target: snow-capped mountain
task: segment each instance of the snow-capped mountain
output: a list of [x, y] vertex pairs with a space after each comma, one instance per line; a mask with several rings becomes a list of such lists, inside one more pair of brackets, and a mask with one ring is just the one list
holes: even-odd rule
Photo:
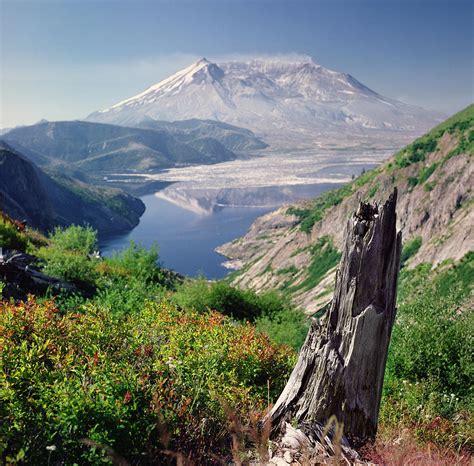
[[212, 119], [251, 129], [268, 142], [282, 146], [295, 148], [306, 143], [328, 146], [366, 145], [397, 146], [432, 127], [440, 120], [440, 116], [419, 108], [382, 96], [365, 86], [350, 75], [326, 69], [310, 60], [287, 61], [267, 59], [256, 59], [248, 61], [235, 61], [216, 64], [204, 58], [133, 97], [120, 102], [107, 109], [91, 114], [87, 120], [124, 125], [137, 125], [148, 119], [159, 120]]

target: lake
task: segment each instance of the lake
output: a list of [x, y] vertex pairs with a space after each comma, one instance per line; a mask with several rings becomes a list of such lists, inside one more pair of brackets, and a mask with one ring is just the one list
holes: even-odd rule
[[100, 243], [102, 253], [109, 256], [113, 251], [126, 248], [131, 240], [148, 247], [155, 243], [159, 246], [161, 263], [165, 266], [192, 278], [201, 273], [210, 279], [220, 279], [230, 271], [221, 265], [226, 259], [213, 250], [218, 246], [244, 235], [256, 218], [283, 205], [291, 203], [298, 199], [313, 198], [325, 191], [340, 186], [365, 170], [373, 168], [386, 158], [389, 152], [382, 150], [316, 150], [273, 153], [211, 165], [197, 165], [164, 170], [154, 174], [112, 174], [111, 179], [121, 177], [123, 182], [132, 181], [137, 177], [169, 185], [155, 193], [141, 197], [147, 208], [137, 227], [127, 234], [102, 239]]
[[[128, 246], [131, 240], [148, 247], [155, 243], [160, 247], [160, 261], [164, 266], [175, 270], [185, 275], [194, 277], [201, 273], [211, 280], [222, 278], [230, 271], [221, 265], [226, 259], [218, 254], [214, 250], [217, 246], [241, 236], [245, 233], [256, 218], [275, 209], [276, 205], [263, 207], [246, 207], [242, 206], [222, 207], [215, 211], [205, 215], [179, 206], [164, 199], [151, 194], [141, 198], [145, 204], [146, 210], [140, 221], [139, 225], [130, 232], [126, 234], [101, 239], [100, 245], [102, 253], [107, 256]], [[313, 197], [328, 189], [335, 187], [335, 184], [307, 185], [294, 191], [297, 197]], [[288, 194], [289, 187], [285, 187], [285, 193]]]

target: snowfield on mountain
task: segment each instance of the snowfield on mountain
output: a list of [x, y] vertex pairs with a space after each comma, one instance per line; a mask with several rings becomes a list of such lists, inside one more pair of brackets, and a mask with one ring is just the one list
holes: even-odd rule
[[298, 59], [293, 61], [274, 59], [254, 59], [247, 61], [232, 61], [216, 64], [204, 58], [133, 97], [124, 100], [106, 109], [92, 113], [87, 119], [91, 121], [125, 125], [139, 125], [148, 120], [183, 120], [192, 118], [217, 120], [251, 129], [262, 137], [272, 141], [272, 147], [285, 148], [313, 144], [324, 147], [362, 146], [367, 147], [399, 147], [432, 127], [442, 119], [438, 114], [385, 97], [370, 89], [348, 74], [327, 69], [309, 59]]

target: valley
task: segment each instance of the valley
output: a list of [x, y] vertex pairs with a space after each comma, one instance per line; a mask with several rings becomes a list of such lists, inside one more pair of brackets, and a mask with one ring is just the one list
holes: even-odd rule
[[460, 260], [474, 248], [473, 217], [473, 167], [472, 163], [473, 145], [474, 105], [471, 105], [395, 154], [379, 167], [360, 176], [340, 189], [328, 192], [313, 200], [283, 207], [257, 220], [245, 236], [219, 247], [218, 251], [241, 266], [231, 278], [233, 285], [252, 288], [256, 290], [279, 289], [288, 295], [309, 314], [313, 314], [325, 306], [331, 299], [345, 224], [362, 199], [381, 202], [396, 186], [399, 190], [399, 225], [409, 252], [405, 260], [407, 268], [427, 263], [434, 266]]
[[162, 189], [141, 198], [147, 208], [139, 224], [132, 232], [102, 240], [102, 251], [108, 255], [115, 249], [120, 250], [127, 246], [130, 239], [149, 247], [155, 241], [160, 247], [160, 255], [164, 265], [186, 275], [195, 276], [200, 273], [211, 279], [222, 278], [229, 271], [221, 265], [226, 260], [213, 251], [224, 242], [232, 240], [245, 233], [256, 218], [278, 207], [302, 199], [310, 199], [320, 194], [350, 181], [352, 177], [377, 166], [389, 155], [384, 151], [302, 151], [298, 153], [276, 153], [207, 166], [197, 166], [170, 169], [154, 174], [109, 174], [108, 178], [114, 185], [119, 179], [122, 186], [139, 178], [141, 184], [171, 183]]
[[[339, 464], [341, 447], [364, 464], [410, 464], [410, 454], [444, 464], [469, 464], [474, 451], [472, 362], [474, 258], [473, 204], [474, 104], [445, 120], [445, 115], [381, 95], [347, 73], [323, 67], [308, 56], [214, 60], [201, 59], [119, 103], [98, 99], [81, 120], [40, 122], [1, 131], [0, 150], [0, 374], [0, 462], [7, 464], [204, 464], [267, 464]], [[308, 435], [291, 457], [287, 432]], [[281, 399], [289, 400], [276, 426], [268, 413]], [[324, 381], [327, 404], [315, 389], [314, 381]], [[307, 390], [309, 405], [292, 401]], [[354, 422], [346, 422], [346, 413], [355, 413]]]

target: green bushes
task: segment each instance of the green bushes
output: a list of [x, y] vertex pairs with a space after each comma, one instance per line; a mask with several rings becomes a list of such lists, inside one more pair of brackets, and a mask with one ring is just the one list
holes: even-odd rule
[[403, 244], [400, 260], [401, 267], [403, 267], [408, 260], [417, 253], [420, 248], [422, 244], [422, 238], [419, 236], [417, 236], [408, 241]]
[[155, 281], [161, 279], [163, 275], [161, 268], [158, 266], [159, 250], [158, 246], [154, 245], [148, 249], [132, 241], [127, 249], [120, 252], [114, 252], [112, 256], [105, 259], [103, 271], [110, 275], [114, 275], [117, 277], [125, 277], [129, 278], [134, 277], [140, 280], [147, 281]]
[[302, 345], [309, 326], [308, 318], [293, 306], [288, 298], [278, 292], [269, 292], [258, 294], [251, 290], [244, 290], [230, 286], [225, 282], [208, 282], [203, 278], [185, 283], [178, 287], [176, 293], [170, 297], [171, 301], [183, 308], [193, 309], [199, 312], [206, 312], [210, 310], [218, 310], [224, 314], [239, 320], [247, 320], [255, 323], [258, 329], [265, 333], [275, 342], [288, 344], [296, 350]]
[[412, 270], [402, 269], [398, 297], [398, 311], [390, 346], [384, 385], [384, 395], [380, 417], [380, 422], [393, 426], [410, 423], [415, 425], [419, 439], [432, 441], [454, 448], [466, 447], [474, 448], [469, 426], [473, 421], [474, 392], [472, 382], [474, 378], [474, 364], [471, 353], [474, 340], [474, 314], [471, 306], [470, 295], [474, 287], [474, 253], [470, 252], [457, 264], [445, 264], [432, 271], [430, 264], [423, 264]]
[[341, 254], [334, 245], [331, 238], [327, 236], [324, 236], [319, 238], [316, 244], [310, 248], [311, 258], [311, 262], [308, 267], [306, 278], [300, 283], [287, 287], [288, 292], [293, 293], [301, 289], [309, 290], [315, 287], [321, 280], [325, 274], [339, 263], [341, 256]]
[[294, 265], [292, 265], [281, 269], [279, 269], [276, 271], [276, 275], [287, 275], [287, 274], [292, 276], [297, 274], [298, 272], [298, 268]]
[[257, 329], [269, 336], [272, 341], [276, 343], [290, 345], [296, 352], [300, 349], [304, 342], [310, 325], [310, 321], [306, 315], [300, 310], [290, 307], [288, 307], [274, 314], [264, 314], [256, 318], [255, 323]]
[[[417, 185], [421, 185], [425, 183], [431, 176], [438, 167], [440, 163], [436, 162], [426, 167], [422, 167], [419, 171], [417, 176], [413, 177], [408, 177], [408, 185], [409, 189], [413, 189]], [[425, 188], [426, 192], [431, 190], [429, 186], [434, 186], [426, 183]]]
[[437, 141], [439, 136], [429, 133], [423, 136], [408, 146], [396, 155], [394, 161], [395, 166], [399, 168], [404, 168], [419, 162], [424, 161], [427, 155], [433, 152], [437, 149]]
[[[301, 209], [293, 206], [289, 207], [286, 212], [289, 215], [296, 215], [300, 220], [300, 229], [308, 234], [316, 222], [320, 221], [324, 216], [325, 212], [332, 207], [340, 204], [343, 200], [351, 195], [358, 189], [372, 182], [381, 172], [381, 168], [377, 168], [363, 173], [352, 182], [339, 188], [330, 190], [323, 193], [312, 201], [312, 206]], [[379, 187], [377, 183], [368, 191], [367, 197], [370, 198], [375, 195]]]
[[325, 211], [331, 207], [339, 204], [352, 193], [352, 183], [333, 190], [327, 191], [322, 194], [313, 201], [311, 208], [302, 209], [291, 207], [287, 209], [287, 214], [296, 216], [301, 220], [300, 225], [300, 229], [308, 234], [315, 223], [323, 218]]
[[419, 184], [421, 184], [425, 183], [431, 175], [432, 175], [439, 165], [440, 164], [436, 162], [434, 163], [421, 169], [418, 175], [418, 180]]
[[95, 268], [96, 264], [92, 254], [97, 250], [97, 235], [96, 231], [89, 227], [71, 226], [67, 228], [56, 228], [50, 236], [50, 245], [39, 248], [36, 254], [44, 263], [43, 269], [45, 273], [69, 281], [81, 280], [93, 284], [97, 278], [97, 274]]
[[181, 280], [178, 274], [164, 269], [159, 265], [158, 247], [154, 246], [148, 250], [141, 246], [131, 242], [128, 248], [118, 253], [114, 253], [112, 257], [103, 258], [96, 264], [97, 280], [97, 293], [93, 300], [98, 305], [107, 310], [116, 317], [122, 316], [139, 311], [147, 301], [159, 301], [164, 298], [169, 291], [174, 289]]
[[470, 384], [474, 376], [474, 364], [470, 362], [471, 348], [467, 343], [473, 338], [474, 316], [472, 312], [461, 312], [457, 315], [458, 307], [458, 300], [452, 296], [444, 296], [436, 291], [428, 296], [426, 295], [410, 304], [406, 303], [400, 311], [397, 327], [394, 331], [390, 363], [390, 369], [397, 378], [418, 381], [425, 379], [436, 382], [437, 388], [446, 393], [454, 393], [458, 396], [465, 397], [471, 389]]
[[20, 305], [5, 302], [0, 305], [0, 347], [2, 354], [0, 369], [0, 446], [7, 458], [23, 457], [23, 462], [31, 464], [103, 464], [105, 453], [101, 448], [92, 448], [85, 443], [108, 446], [132, 464], [146, 464], [163, 462], [163, 449], [188, 454], [201, 464], [209, 460], [211, 454], [223, 455], [229, 451], [230, 440], [223, 405], [245, 420], [255, 410], [262, 410], [266, 405], [267, 394], [272, 401], [279, 393], [294, 363], [294, 356], [288, 348], [273, 345], [251, 325], [238, 325], [218, 313], [185, 311], [165, 303], [149, 305], [120, 321], [92, 305], [88, 305], [82, 314], [59, 312], [51, 302], [39, 303], [31, 301]]
[[247, 320], [252, 321], [257, 317], [264, 314], [274, 314], [280, 312], [286, 307], [291, 307], [290, 302], [275, 292], [269, 292], [258, 295], [253, 290], [245, 290], [234, 287], [222, 281], [212, 282], [202, 277], [195, 280], [189, 281], [184, 283], [178, 287], [176, 292], [171, 298], [173, 302], [183, 308], [191, 308], [199, 312], [204, 312], [208, 310], [218, 310], [224, 314], [240, 320]]
[[[87, 302], [92, 302], [111, 313], [116, 317], [139, 311], [146, 301], [153, 300], [160, 300], [181, 281], [180, 275], [164, 269], [158, 263], [158, 247], [154, 246], [148, 250], [143, 247], [132, 242], [128, 248], [109, 257], [99, 257], [95, 252], [97, 248], [97, 236], [95, 230], [78, 226], [72, 226], [65, 229], [57, 228], [50, 237], [49, 244], [38, 249], [36, 253], [42, 262], [42, 268], [45, 273], [70, 281], [81, 281], [89, 283], [95, 287], [97, 293]], [[65, 311], [74, 311], [80, 309], [87, 301], [80, 296], [63, 295], [56, 298], [58, 305]]]
[[22, 251], [26, 250], [28, 245], [28, 241], [25, 235], [18, 231], [15, 225], [8, 221], [2, 217], [0, 217], [0, 247], [2, 247], [10, 249], [14, 249]]

